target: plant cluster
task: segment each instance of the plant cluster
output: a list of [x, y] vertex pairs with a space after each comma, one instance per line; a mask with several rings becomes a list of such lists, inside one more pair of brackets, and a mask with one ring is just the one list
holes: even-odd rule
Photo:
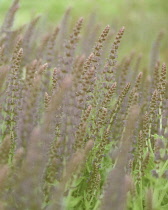
[[35, 210], [39, 209], [54, 210], [64, 209], [71, 210], [95, 210], [99, 209], [114, 210], [130, 209], [137, 210], [161, 210], [168, 209], [168, 114], [167, 75], [165, 63], [161, 63], [158, 57], [160, 38], [159, 34], [153, 49], [150, 69], [144, 67], [140, 72], [141, 55], [134, 51], [124, 57], [121, 61], [117, 61], [119, 46], [125, 31], [124, 26], [115, 34], [110, 32], [110, 27], [106, 26], [102, 32], [97, 25], [83, 27], [84, 19], [80, 18], [76, 23], [73, 28], [69, 27], [69, 20], [70, 10], [67, 10], [60, 24], [46, 33], [44, 28], [38, 27], [39, 17], [34, 18], [29, 24], [14, 30], [13, 25], [15, 14], [18, 8], [19, 0], [14, 0], [0, 29], [0, 98], [1, 102], [0, 113], [1, 122], [0, 147], [0, 209], [22, 210], [26, 209]]

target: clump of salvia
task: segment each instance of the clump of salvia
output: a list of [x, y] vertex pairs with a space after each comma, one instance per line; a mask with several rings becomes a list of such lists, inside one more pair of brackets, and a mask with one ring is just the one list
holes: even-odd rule
[[[144, 66], [141, 53], [132, 52], [119, 61], [118, 58], [118, 50], [125, 32], [124, 26], [116, 32], [116, 36], [111, 38], [110, 26], [106, 26], [101, 32], [95, 32], [96, 26], [88, 25], [85, 29], [83, 17], [79, 19], [72, 29], [68, 25], [70, 10], [68, 9], [61, 23], [58, 27], [51, 28], [51, 32], [45, 31], [44, 27], [40, 29], [40, 17], [37, 17], [28, 24], [13, 31], [14, 16], [19, 6], [19, 0], [15, 0], [8, 12], [0, 30], [0, 98], [1, 102], [0, 111], [1, 124], [0, 143], [0, 209], [16, 209], [20, 210], [27, 209], [36, 209], [57, 210], [62, 209], [73, 210], [112, 209], [116, 210], [131, 209], [167, 209], [168, 197], [168, 114], [167, 75], [166, 64], [159, 60], [158, 49], [162, 38], [157, 38], [157, 47], [152, 48], [149, 72]], [[87, 38], [88, 26], [90, 31]]]

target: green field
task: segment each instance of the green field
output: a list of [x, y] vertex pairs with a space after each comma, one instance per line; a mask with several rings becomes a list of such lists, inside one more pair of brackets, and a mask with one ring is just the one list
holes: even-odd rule
[[[15, 24], [17, 26], [27, 22], [31, 20], [31, 18], [39, 14], [43, 17], [56, 24], [57, 24], [63, 15], [64, 11], [69, 7], [73, 8], [72, 9], [72, 20], [82, 16], [87, 21], [91, 13], [95, 14], [97, 18], [97, 22], [101, 24], [110, 24], [114, 30], [119, 30], [117, 29], [124, 25], [126, 28], [126, 34], [124, 38], [128, 42], [125, 42], [123, 51], [126, 53], [132, 50], [138, 51], [145, 52], [149, 53], [152, 43], [155, 40], [158, 33], [163, 30], [167, 33], [168, 31], [168, 4], [167, 0], [138, 0], [140, 1], [132, 0], [81, 0], [83, 1], [75, 0], [37, 0], [33, 1], [27, 0], [22, 0], [20, 4], [20, 9], [17, 15]], [[1, 20], [12, 1], [10, 0], [0, 0], [0, 18]], [[168, 41], [164, 40], [161, 49], [161, 53], [164, 60], [167, 52], [166, 46], [168, 45]]]

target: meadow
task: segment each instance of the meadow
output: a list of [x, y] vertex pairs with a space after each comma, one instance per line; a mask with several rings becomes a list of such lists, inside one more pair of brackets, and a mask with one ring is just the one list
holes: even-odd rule
[[109, 0], [101, 1], [58, 1], [50, 0], [50, 4], [45, 1], [8, 1], [0, 0], [1, 21], [0, 34], [0, 162], [0, 209], [5, 210], [136, 210], [168, 210], [168, 121], [167, 44], [167, 5], [164, 0], [160, 1], [142, 1], [127, 0], [114, 2]]
[[[58, 24], [67, 8], [72, 8], [70, 19], [71, 18], [74, 23], [78, 17], [84, 17], [86, 24], [90, 19], [92, 14], [94, 14], [94, 18], [97, 24], [98, 24], [103, 28], [104, 25], [110, 24], [113, 31], [117, 32], [118, 28], [124, 25], [128, 31], [123, 38], [124, 40], [124, 47], [120, 51], [121, 57], [133, 50], [141, 53], [145, 54], [143, 59], [146, 65], [148, 64], [149, 60], [149, 56], [151, 51], [152, 45], [158, 35], [159, 31], [163, 31], [166, 35], [168, 31], [168, 16], [167, 18], [168, 5], [167, 0], [138, 0], [140, 1], [134, 0], [81, 0], [83, 1], [75, 0], [63, 0], [59, 1], [53, 0], [48, 1], [42, 0], [28, 1], [30, 0], [20, 0], [20, 7], [21, 9], [17, 12], [15, 22], [16, 27], [27, 23], [34, 17], [38, 15], [42, 15], [41, 19], [45, 20], [48, 26], [54, 24]], [[12, 0], [0, 0], [0, 23], [1, 23], [7, 10], [11, 4]], [[168, 52], [167, 48], [168, 42], [166, 38], [162, 41], [160, 55], [165, 60]]]

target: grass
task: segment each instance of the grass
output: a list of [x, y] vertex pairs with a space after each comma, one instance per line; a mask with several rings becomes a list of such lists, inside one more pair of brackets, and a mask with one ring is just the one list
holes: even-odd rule
[[[153, 41], [153, 46], [150, 53], [145, 52], [141, 58], [141, 49], [146, 49], [148, 45], [144, 39], [137, 39], [142, 32], [146, 34], [150, 31], [145, 24], [141, 22], [135, 14], [135, 10], [146, 11], [149, 5], [156, 9], [152, 1], [144, 5], [144, 1], [125, 1], [129, 8], [125, 8], [118, 2], [123, 10], [133, 8], [126, 22], [116, 16], [111, 28], [108, 24], [103, 30], [99, 20], [89, 21], [79, 17], [75, 22], [75, 12], [72, 19], [68, 9], [57, 26], [50, 21], [44, 28], [44, 19], [36, 18], [20, 29], [18, 24], [13, 23], [18, 0], [15, 0], [2, 24], [0, 31], [0, 97], [1, 103], [0, 116], [1, 120], [0, 149], [0, 209], [14, 209], [77, 210], [97, 210], [101, 209], [130, 210], [166, 210], [168, 206], [168, 145], [167, 141], [168, 137], [167, 104], [168, 97], [167, 90], [167, 64], [162, 61], [164, 57], [160, 51], [164, 51], [163, 45], [164, 41], [163, 34], [155, 23], [157, 37], [152, 31], [149, 35]], [[135, 30], [134, 21], [142, 25], [139, 29], [139, 35]], [[88, 1], [88, 3], [77, 3], [86, 5], [94, 5], [96, 1]], [[125, 23], [126, 27], [119, 27], [120, 21]]]

